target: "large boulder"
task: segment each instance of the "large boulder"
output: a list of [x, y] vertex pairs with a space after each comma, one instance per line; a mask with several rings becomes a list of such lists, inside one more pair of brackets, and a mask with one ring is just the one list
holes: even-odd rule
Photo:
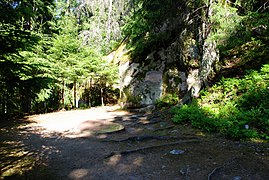
[[207, 84], [207, 79], [212, 76], [214, 76], [214, 72], [217, 68], [219, 55], [214, 41], [210, 41], [206, 40], [210, 37], [210, 32], [206, 32], [206, 24], [201, 22], [191, 15], [190, 10], [182, 7], [182, 13], [171, 19], [164, 21], [157, 32], [150, 32], [158, 35], [162, 34], [168, 37], [169, 41], [162, 41], [165, 42], [162, 46], [158, 41], [156, 46], [152, 49], [147, 46], [147, 49], [140, 54], [138, 60], [136, 56], [132, 56], [126, 47], [128, 40], [125, 40], [119, 48], [114, 53], [113, 61], [119, 65], [120, 85], [120, 95], [122, 104], [126, 107], [132, 108], [142, 107], [153, 104], [159, 99], [167, 94], [177, 94], [178, 97], [187, 99], [187, 96], [197, 97], [202, 87]]

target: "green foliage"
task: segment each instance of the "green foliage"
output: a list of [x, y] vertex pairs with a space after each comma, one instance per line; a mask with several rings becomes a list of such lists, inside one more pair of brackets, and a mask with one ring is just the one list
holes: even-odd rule
[[125, 17], [125, 23], [122, 28], [123, 34], [129, 39], [128, 47], [132, 56], [137, 57], [134, 59], [137, 59], [157, 48], [168, 46], [168, 42], [171, 42], [174, 38], [179, 30], [179, 27], [173, 25], [174, 22], [169, 22], [178, 15], [180, 8], [184, 8], [183, 6], [185, 2], [181, 3], [178, 1], [168, 0], [164, 1], [152, 0], [145, 1], [141, 0], [138, 0], [134, 2], [133, 7], [129, 7], [132, 9], [129, 16]]
[[[85, 29], [87, 21], [85, 16], [79, 8], [82, 2], [80, 1], [58, 1], [48, 0], [42, 1], [38, 0], [14, 1], [9, 1], [5, 0], [0, 2], [0, 21], [0, 92], [0, 116], [4, 118], [18, 113], [45, 112], [59, 109], [61, 103], [67, 107], [74, 106], [76, 100], [82, 95], [82, 90], [89, 91], [89, 78], [93, 81], [95, 86], [103, 88], [117, 81], [117, 69], [114, 65], [110, 65], [103, 59], [99, 49], [95, 49], [97, 42], [89, 40], [89, 42], [93, 42], [96, 44], [85, 44], [84, 40], [80, 33]], [[88, 102], [90, 94], [87, 94]]]
[[172, 109], [172, 111], [175, 115], [173, 118], [173, 122], [186, 124], [184, 123], [189, 123], [194, 127], [203, 129], [207, 131], [208, 132], [214, 132], [216, 131], [216, 127], [219, 122], [216, 122], [209, 117], [211, 117], [211, 113], [205, 110], [197, 105], [193, 104], [189, 105], [184, 105], [181, 107], [177, 107]]
[[265, 11], [267, 7], [266, 4], [269, 2], [266, 0], [262, 0], [258, 1], [254, 0], [237, 0], [234, 4], [238, 9], [239, 13], [244, 15], [249, 13], [250, 12], [261, 12]]
[[[215, 3], [213, 6], [213, 15], [211, 19], [213, 33], [210, 39], [217, 42], [220, 52], [221, 58], [224, 64], [231, 68], [254, 69], [259, 69], [263, 66], [259, 71], [246, 71], [246, 75], [242, 79], [236, 78], [222, 79], [218, 84], [214, 85], [210, 91], [204, 91], [199, 102], [199, 106], [203, 113], [207, 114], [205, 121], [215, 126], [216, 131], [221, 133], [228, 137], [237, 139], [244, 138], [261, 138], [268, 139], [268, 101], [268, 64], [268, 54], [269, 50], [267, 45], [268, 43], [269, 32], [267, 27], [269, 26], [268, 16], [268, 12], [260, 9], [265, 2], [245, 1], [238, 1], [234, 4], [230, 2], [230, 4]], [[245, 129], [245, 125], [249, 125], [250, 129]], [[228, 74], [229, 78], [234, 74]], [[204, 126], [200, 128], [206, 129]]]
[[75, 16], [69, 13], [65, 16], [58, 19], [55, 23], [55, 29], [57, 29], [58, 33], [53, 35], [49, 49], [47, 51], [48, 57], [52, 63], [51, 62], [51, 66], [54, 70], [55, 77], [59, 83], [59, 87], [63, 90], [62, 105], [68, 109], [71, 107], [75, 107], [77, 103], [76, 101], [83, 95], [82, 91], [87, 91], [89, 92], [84, 95], [88, 102], [87, 104], [94, 105], [93, 101], [98, 101], [93, 98], [100, 98], [102, 97], [93, 96], [94, 92], [88, 93], [94, 89], [86, 90], [93, 87], [86, 87], [85, 84], [87, 84], [89, 80], [94, 82], [94, 86], [101, 89], [95, 89], [98, 93], [109, 84], [116, 83], [117, 79], [118, 70], [116, 66], [108, 63], [107, 61], [103, 59], [99, 51], [93, 47], [90, 47], [83, 44], [83, 40], [80, 38], [79, 31], [79, 25]]
[[[268, 91], [269, 87], [269, 78], [268, 73], [269, 69], [269, 65], [264, 65], [260, 71], [253, 71], [241, 79], [232, 78], [226, 79], [222, 79], [222, 81], [212, 87], [210, 91], [203, 91], [201, 94], [201, 99], [198, 100], [197, 104], [185, 105], [173, 109], [172, 111], [175, 115], [173, 121], [177, 123], [190, 123], [192, 126], [203, 129], [209, 132], [219, 132], [227, 137], [235, 139], [248, 138], [256, 138], [269, 139], [269, 95]], [[249, 129], [245, 129], [245, 125], [249, 125]]]
[[158, 108], [160, 108], [171, 107], [175, 105], [179, 102], [179, 98], [177, 94], [175, 93], [173, 94], [169, 94], [165, 95], [156, 101], [156, 103], [155, 103]]
[[[107, 54], [111, 52], [118, 44], [123, 38], [120, 28], [120, 25], [123, 24], [123, 18], [127, 14], [127, 6], [129, 2], [125, 0], [117, 1], [113, 1], [94, 0], [90, 1], [84, 0], [79, 1], [73, 0], [69, 0], [70, 4], [69, 7], [70, 10], [77, 18], [79, 26], [80, 36], [83, 40], [84, 44], [90, 46], [103, 54]], [[66, 1], [61, 0], [59, 6], [66, 8]], [[65, 13], [59, 10], [58, 15], [63, 17]]]
[[[253, 67], [260, 68], [261, 65], [268, 62], [268, 57], [269, 49], [267, 44], [269, 43], [269, 31], [267, 27], [269, 26], [269, 16], [268, 12], [264, 11], [260, 12], [256, 11], [264, 4], [261, 2], [249, 1], [245, 1], [237, 1], [237, 3], [228, 5], [226, 4], [216, 3], [212, 6], [213, 14], [210, 19], [212, 28], [212, 32], [211, 39], [217, 42], [220, 52], [221, 58], [224, 62], [229, 61], [238, 66], [249, 67]], [[233, 57], [234, 59], [230, 58]]]
[[[39, 1], [34, 1], [30, 0], [24, 1], [7, 1], [5, 0], [0, 2], [0, 9], [1, 13], [0, 18], [0, 65], [0, 94], [1, 98], [0, 105], [0, 111], [1, 117], [10, 116], [22, 112], [30, 112], [31, 106], [31, 99], [34, 99], [41, 89], [46, 88], [51, 81], [51, 78], [45, 75], [41, 67], [45, 67], [41, 60], [40, 64], [37, 57], [34, 52], [41, 38], [40, 34], [48, 30], [48, 24], [42, 21], [51, 19], [51, 14], [50, 9], [53, 5], [51, 0]], [[34, 7], [39, 6], [39, 9]]]
[[[243, 17], [239, 16], [237, 13], [237, 9], [233, 7], [220, 3], [214, 3], [212, 6], [213, 12], [213, 16], [210, 17], [210, 22], [211, 20], [213, 33], [211, 36], [211, 39], [217, 42], [219, 46], [228, 44], [231, 46], [235, 46], [239, 44], [241, 44], [242, 39], [242, 35], [244, 38], [245, 36], [246, 31], [237, 32], [240, 30], [236, 29], [238, 25], [241, 21]], [[240, 35], [240, 38], [232, 38], [234, 39], [228, 38], [231, 36], [236, 34], [238, 36]], [[244, 33], [244, 34], [240, 34], [242, 33]]]

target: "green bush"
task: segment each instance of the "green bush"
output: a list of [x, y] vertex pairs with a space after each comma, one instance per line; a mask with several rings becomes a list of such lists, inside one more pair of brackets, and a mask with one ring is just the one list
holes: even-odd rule
[[[197, 128], [202, 129], [208, 132], [218, 132], [229, 138], [235, 139], [254, 138], [269, 139], [269, 80], [268, 76], [269, 66], [265, 65], [260, 71], [253, 71], [251, 72], [243, 78], [239, 79], [233, 78], [223, 79], [209, 90], [201, 92], [201, 97], [198, 101], [193, 103], [190, 105], [184, 105], [180, 107], [176, 107], [171, 110], [174, 115], [173, 122], [183, 124], [187, 123]], [[249, 128], [245, 127], [248, 124]]]
[[184, 105], [181, 107], [173, 108], [172, 111], [175, 115], [172, 120], [176, 123], [185, 123], [190, 124], [194, 127], [198, 128], [203, 129], [209, 132], [215, 132], [217, 127], [218, 122], [216, 122], [214, 118], [211, 117], [211, 112], [207, 111], [204, 109], [194, 104], [190, 104], [192, 105]]
[[193, 105], [184, 105], [180, 108], [178, 107], [174, 109], [173, 108], [173, 112], [176, 112], [175, 117], [174, 115], [173, 121], [179, 123], [186, 123], [194, 121], [199, 121], [206, 117], [202, 110], [198, 107]]
[[157, 103], [155, 103], [158, 108], [171, 107], [177, 104], [179, 101], [178, 95], [176, 93], [174, 94], [168, 94], [162, 97], [155, 102]]

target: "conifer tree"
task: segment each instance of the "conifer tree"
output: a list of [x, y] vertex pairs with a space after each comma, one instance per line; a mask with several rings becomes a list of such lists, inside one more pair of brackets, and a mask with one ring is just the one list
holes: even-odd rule
[[[0, 96], [2, 97], [0, 106], [1, 114], [8, 115], [17, 112], [29, 112], [31, 107], [31, 99], [34, 93], [40, 90], [42, 85], [36, 87], [35, 82], [44, 80], [43, 78], [36, 76], [39, 72], [38, 68], [35, 64], [31, 64], [22, 52], [25, 51], [32, 51], [34, 45], [38, 42], [39, 38], [38, 33], [47, 30], [46, 28], [48, 27], [46, 23], [49, 18], [51, 18], [50, 7], [52, 7], [52, 0], [38, 1], [27, 0], [25, 1], [10, 1], [4, 0], [0, 2], [0, 47], [1, 45], [0, 52]], [[41, 82], [36, 84], [42, 84]]]

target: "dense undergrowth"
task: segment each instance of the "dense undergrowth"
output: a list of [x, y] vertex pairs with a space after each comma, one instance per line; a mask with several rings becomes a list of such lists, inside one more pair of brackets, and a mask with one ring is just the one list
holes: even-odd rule
[[252, 71], [250, 72], [242, 78], [224, 78], [218, 83], [213, 86], [210, 90], [201, 91], [201, 98], [195, 100], [189, 105], [184, 105], [181, 107], [176, 107], [172, 109], [174, 116], [173, 121], [176, 123], [185, 123], [190, 124], [194, 127], [202, 129], [208, 132], [218, 132], [229, 138], [236, 139], [254, 138], [269, 139], [269, 71], [269, 64], [267, 64], [262, 67], [260, 71]]

